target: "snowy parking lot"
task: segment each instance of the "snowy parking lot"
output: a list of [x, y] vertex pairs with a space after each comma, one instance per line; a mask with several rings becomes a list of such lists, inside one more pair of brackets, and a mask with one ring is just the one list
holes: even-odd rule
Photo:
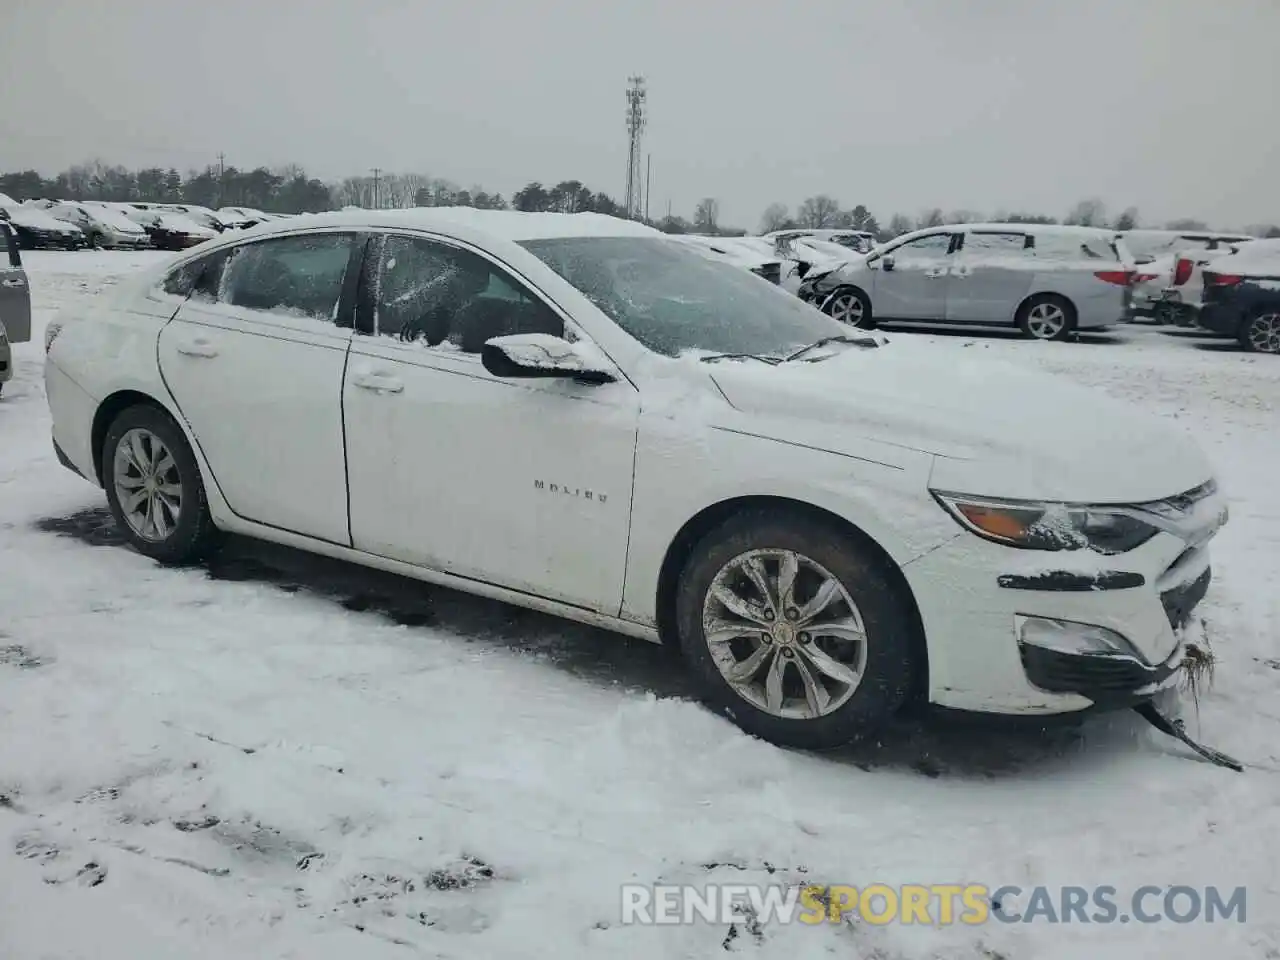
[[[0, 395], [0, 957], [98, 958], [353, 957], [748, 957], [1021, 960], [1084, 957], [1280, 957], [1280, 648], [1280, 502], [1280, 361], [1182, 331], [1125, 326], [1067, 343], [1031, 343], [1006, 334], [889, 332], [892, 337], [931, 336], [957, 354], [989, 353], [1062, 375], [1169, 418], [1196, 436], [1218, 466], [1233, 518], [1214, 543], [1214, 580], [1197, 626], [1217, 658], [1210, 687], [1179, 705], [1191, 734], [1245, 762], [1243, 775], [1208, 765], [1128, 712], [1043, 728], [943, 715], [903, 721], [880, 740], [821, 757], [788, 752], [754, 740], [692, 701], [678, 667], [657, 648], [511, 607], [272, 547], [235, 541], [202, 568], [166, 569], [124, 547], [99, 491], [58, 465], [40, 378], [43, 329], [50, 318], [166, 253], [29, 253], [34, 340], [15, 347], [16, 375]], [[1073, 885], [1247, 887], [1246, 922], [877, 926], [869, 924], [636, 926], [620, 924], [622, 883]]]

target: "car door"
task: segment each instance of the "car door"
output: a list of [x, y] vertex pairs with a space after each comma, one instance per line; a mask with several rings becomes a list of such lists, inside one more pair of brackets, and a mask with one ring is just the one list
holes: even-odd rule
[[159, 335], [159, 362], [164, 379], [194, 435], [231, 510], [246, 519], [349, 547], [341, 402], [343, 371], [350, 339], [356, 281], [366, 236], [351, 232], [317, 232], [260, 239], [216, 252], [195, 275], [189, 296]]
[[595, 385], [565, 379], [504, 380], [491, 375], [480, 362], [479, 349], [493, 335], [534, 332], [566, 335], [564, 317], [539, 294], [486, 254], [432, 238], [391, 233], [379, 242], [380, 252], [366, 264], [357, 334], [352, 344], [343, 393], [353, 544], [368, 552], [613, 615], [621, 608], [639, 408], [638, 393], [627, 379]]
[[31, 328], [31, 308], [29, 282], [22, 263], [17, 237], [7, 224], [0, 224], [0, 243], [5, 248], [0, 256], [0, 321], [4, 327], [7, 339], [15, 343], [27, 342], [30, 338]]
[[872, 259], [867, 265], [873, 270], [872, 293], [873, 314], [879, 319], [924, 320], [944, 320], [952, 260], [953, 233], [939, 232], [916, 238], [886, 251], [882, 256]]
[[960, 239], [961, 246], [955, 254], [948, 291], [946, 312], [948, 321], [966, 323], [1012, 324], [1018, 307], [1030, 291], [1034, 275], [1035, 260], [1028, 236], [1023, 232], [975, 230], [965, 232]]

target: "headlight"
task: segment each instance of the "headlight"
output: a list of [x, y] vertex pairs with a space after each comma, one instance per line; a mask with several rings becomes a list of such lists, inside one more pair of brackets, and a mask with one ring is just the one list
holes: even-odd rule
[[1136, 516], [1129, 510], [1115, 507], [993, 499], [934, 491], [935, 498], [961, 525], [985, 539], [1019, 548], [1052, 551], [1088, 549], [1107, 555], [1127, 552], [1146, 542], [1158, 532], [1158, 528]]

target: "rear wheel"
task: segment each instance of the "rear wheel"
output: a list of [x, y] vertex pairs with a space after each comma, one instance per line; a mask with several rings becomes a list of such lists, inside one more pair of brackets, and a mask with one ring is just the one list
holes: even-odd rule
[[1073, 305], [1064, 298], [1050, 293], [1033, 297], [1023, 304], [1017, 319], [1018, 326], [1025, 336], [1034, 339], [1059, 341], [1065, 339], [1076, 329], [1076, 317]]
[[1280, 310], [1266, 309], [1252, 316], [1242, 325], [1238, 338], [1244, 348], [1252, 352], [1272, 354], [1280, 354]]
[[838, 321], [857, 328], [870, 329], [875, 326], [870, 303], [865, 294], [855, 288], [841, 288], [829, 297], [823, 307], [826, 313]]
[[113, 421], [106, 434], [102, 454], [102, 472], [110, 508], [116, 521], [137, 551], [165, 563], [183, 563], [201, 558], [212, 545], [216, 535], [197, 462], [180, 428], [165, 412], [150, 406], [141, 405], [128, 408]]
[[887, 721], [907, 698], [921, 648], [918, 624], [908, 598], [885, 570], [881, 558], [866, 546], [806, 516], [783, 511], [754, 511], [737, 516], [706, 536], [692, 554], [680, 580], [676, 613], [682, 652], [707, 701], [748, 732], [780, 745], [814, 749], [831, 748], [873, 732]]

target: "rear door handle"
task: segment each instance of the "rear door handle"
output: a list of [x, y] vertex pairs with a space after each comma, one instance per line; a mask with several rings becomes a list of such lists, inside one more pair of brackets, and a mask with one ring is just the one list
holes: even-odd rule
[[26, 281], [21, 279], [11, 279], [3, 281], [3, 287], [17, 288], [26, 286]]
[[380, 393], [401, 393], [404, 388], [403, 382], [397, 378], [383, 373], [364, 373], [352, 375], [351, 381], [354, 386]]
[[218, 356], [218, 351], [207, 339], [198, 338], [193, 340], [181, 343], [176, 348], [179, 353], [189, 356], [203, 358], [213, 358]]

